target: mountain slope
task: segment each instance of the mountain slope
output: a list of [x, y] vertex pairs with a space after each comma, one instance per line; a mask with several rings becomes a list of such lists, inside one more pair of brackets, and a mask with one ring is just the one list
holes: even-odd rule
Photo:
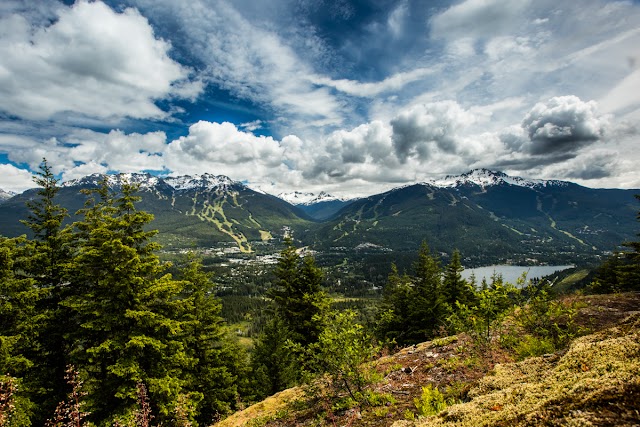
[[[209, 174], [168, 178], [161, 178], [145, 174], [119, 174], [107, 176], [108, 185], [116, 190], [126, 181], [140, 185], [141, 202], [139, 208], [154, 214], [156, 218], [150, 227], [159, 229], [158, 239], [168, 248], [199, 246], [208, 246], [220, 242], [233, 242], [242, 253], [254, 251], [254, 242], [264, 242], [284, 233], [284, 227], [296, 228], [308, 226], [310, 220], [302, 211], [275, 197], [253, 191], [240, 183], [223, 176], [214, 176]], [[28, 232], [26, 228], [18, 222], [29, 214], [24, 202], [36, 196], [36, 190], [29, 190], [0, 205], [0, 229], [4, 235], [13, 236]], [[56, 201], [73, 213], [82, 207], [85, 199], [80, 190], [96, 187], [105, 176], [97, 174], [64, 183]]]
[[623, 241], [633, 238], [636, 232], [635, 214], [638, 208], [633, 196], [636, 190], [592, 189], [561, 181], [527, 180], [485, 170], [478, 170], [457, 177], [401, 187], [381, 194], [358, 200], [343, 208], [335, 218], [320, 227], [309, 239], [324, 248], [337, 247], [353, 248], [364, 241], [401, 251], [416, 249], [424, 239], [437, 251], [450, 252], [457, 247], [466, 255], [473, 255], [476, 262], [495, 262], [498, 257], [523, 259], [537, 253], [544, 253], [558, 257], [563, 254], [595, 254], [613, 249]]

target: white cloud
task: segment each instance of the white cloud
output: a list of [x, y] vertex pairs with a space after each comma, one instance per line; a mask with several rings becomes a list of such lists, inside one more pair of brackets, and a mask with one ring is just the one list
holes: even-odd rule
[[388, 77], [379, 82], [366, 82], [364, 83], [357, 81], [345, 79], [334, 80], [323, 76], [314, 76], [309, 79], [314, 83], [328, 86], [350, 95], [365, 97], [373, 97], [385, 92], [397, 90], [412, 82], [423, 79], [427, 76], [434, 74], [436, 68], [419, 68], [406, 72], [401, 72]]
[[33, 119], [48, 119], [60, 113], [70, 112], [101, 118], [121, 117], [144, 118], [161, 118], [167, 115], [155, 105], [153, 101], [171, 96], [192, 97], [198, 94], [201, 86], [187, 82], [189, 70], [172, 60], [168, 55], [170, 44], [156, 38], [147, 20], [134, 9], [127, 9], [121, 13], [116, 13], [103, 3], [81, 0], [69, 8], [60, 8], [55, 22], [47, 27], [32, 25], [25, 16], [14, 13], [0, 18], [0, 110], [19, 117]]
[[536, 155], [554, 152], [570, 152], [575, 151], [581, 147], [590, 144], [603, 138], [609, 125], [609, 117], [598, 115], [596, 101], [583, 102], [577, 96], [562, 96], [552, 98], [545, 103], [537, 103], [524, 118], [522, 126], [527, 133], [531, 141], [530, 150], [532, 154]]
[[428, 160], [435, 149], [448, 153], [460, 154], [463, 150], [459, 136], [459, 131], [463, 128], [472, 124], [475, 120], [473, 115], [452, 101], [443, 101], [434, 103], [418, 105], [410, 108], [397, 115], [391, 122], [393, 130], [393, 143], [397, 156], [403, 161], [410, 157], [416, 157], [422, 160]]
[[499, 0], [466, 0], [451, 7], [433, 18], [431, 22], [432, 34], [437, 38], [457, 39], [463, 37], [471, 37], [478, 38], [511, 33], [519, 27], [519, 20], [528, 5], [529, 0], [515, 0], [507, 2]]
[[10, 164], [0, 164], [0, 189], [7, 191], [11, 191], [19, 193], [27, 189], [35, 187], [32, 178], [32, 174], [30, 171], [16, 167]]

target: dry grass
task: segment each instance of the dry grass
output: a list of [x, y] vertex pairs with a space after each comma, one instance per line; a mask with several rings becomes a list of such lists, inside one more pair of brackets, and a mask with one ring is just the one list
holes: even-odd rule
[[299, 400], [303, 397], [303, 391], [297, 387], [282, 391], [260, 402], [234, 414], [222, 421], [215, 424], [216, 427], [237, 427], [256, 426], [266, 425], [267, 422], [278, 418], [279, 415], [286, 415], [289, 406]]
[[564, 355], [553, 355], [528, 359], [523, 362], [497, 365], [493, 374], [485, 377], [469, 392], [470, 402], [449, 407], [438, 415], [414, 422], [397, 422], [393, 427], [408, 426], [523, 426], [556, 425], [586, 426], [601, 425], [636, 426], [640, 424], [640, 312], [630, 316], [617, 326], [575, 340]]

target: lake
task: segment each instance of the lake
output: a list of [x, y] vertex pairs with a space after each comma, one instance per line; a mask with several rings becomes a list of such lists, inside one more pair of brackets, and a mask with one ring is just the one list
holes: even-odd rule
[[538, 278], [552, 274], [552, 273], [574, 267], [574, 265], [540, 266], [524, 266], [502, 265], [493, 265], [489, 266], [467, 269], [462, 272], [462, 277], [467, 279], [473, 274], [475, 274], [476, 280], [476, 284], [478, 285], [482, 282], [483, 276], [488, 281], [486, 282], [491, 283], [491, 277], [494, 273], [498, 273], [502, 275], [504, 281], [509, 283], [516, 284], [517, 279], [525, 272], [527, 272], [527, 279]]

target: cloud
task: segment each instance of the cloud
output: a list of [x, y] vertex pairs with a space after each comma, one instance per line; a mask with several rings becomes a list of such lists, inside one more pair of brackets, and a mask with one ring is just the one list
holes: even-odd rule
[[560, 178], [587, 180], [595, 180], [609, 177], [614, 174], [621, 164], [618, 158], [618, 153], [610, 150], [596, 150], [575, 158], [565, 163], [558, 165], [548, 172]]
[[[320, 87], [310, 82], [307, 76], [315, 74], [315, 70], [291, 45], [291, 40], [284, 39], [277, 30], [261, 21], [252, 22], [226, 1], [214, 1], [215, 7], [203, 0], [195, 0], [188, 2], [137, 0], [136, 4], [156, 21], [175, 23], [179, 28], [191, 55], [199, 62], [205, 65], [200, 72], [206, 82], [229, 91], [236, 97], [270, 109], [286, 123], [301, 122], [310, 127], [335, 126], [341, 124], [344, 105], [325, 87]], [[307, 50], [315, 50], [317, 40], [309, 37]]]
[[276, 177], [279, 173], [278, 168], [285, 168], [283, 161], [285, 155], [280, 143], [271, 137], [256, 136], [251, 133], [238, 130], [236, 126], [228, 122], [218, 123], [200, 121], [189, 127], [189, 134], [171, 142], [165, 152], [165, 163], [169, 169], [179, 174], [188, 173], [194, 169], [202, 171], [227, 174], [238, 180], [249, 180], [270, 175], [271, 168]]
[[408, 84], [424, 78], [435, 73], [435, 69], [427, 68], [418, 68], [407, 72], [401, 72], [388, 77], [379, 82], [362, 82], [345, 79], [334, 80], [323, 76], [314, 76], [309, 79], [314, 83], [332, 87], [347, 94], [363, 97], [373, 97], [389, 91], [396, 91]]
[[597, 112], [597, 105], [595, 101], [584, 102], [575, 96], [563, 96], [552, 98], [544, 103], [537, 103], [523, 119], [522, 126], [530, 140], [529, 149], [533, 155], [543, 155], [555, 152], [565, 153], [574, 152], [582, 147], [593, 143], [603, 138], [609, 125], [609, 118], [605, 116], [599, 116]]
[[135, 9], [128, 8], [118, 14], [103, 3], [81, 0], [71, 7], [60, 7], [52, 24], [47, 26], [29, 21], [31, 15], [14, 13], [0, 17], [0, 111], [23, 118], [45, 120], [60, 114], [72, 113], [105, 119], [115, 117], [150, 118], [165, 118], [167, 114], [153, 102], [169, 97], [194, 98], [201, 90], [200, 83], [189, 82], [189, 70], [169, 58], [170, 43], [156, 38], [147, 20]]
[[478, 38], [511, 33], [520, 26], [517, 17], [521, 17], [529, 2], [525, 0], [519, 0], [507, 2], [499, 0], [466, 0], [447, 9], [438, 15], [434, 16], [430, 23], [433, 36], [450, 39], [456, 39], [470, 37]]
[[32, 179], [33, 175], [30, 171], [16, 167], [10, 164], [0, 164], [0, 189], [7, 191], [11, 191], [19, 193], [27, 189], [35, 187]]
[[393, 129], [393, 145], [399, 159], [404, 162], [410, 157], [416, 157], [422, 160], [428, 160], [433, 150], [438, 149], [448, 153], [457, 153], [461, 151], [460, 142], [458, 135], [460, 129], [473, 123], [474, 116], [461, 108], [458, 104], [452, 101], [444, 101], [434, 103], [418, 105], [402, 112], [390, 122]]

